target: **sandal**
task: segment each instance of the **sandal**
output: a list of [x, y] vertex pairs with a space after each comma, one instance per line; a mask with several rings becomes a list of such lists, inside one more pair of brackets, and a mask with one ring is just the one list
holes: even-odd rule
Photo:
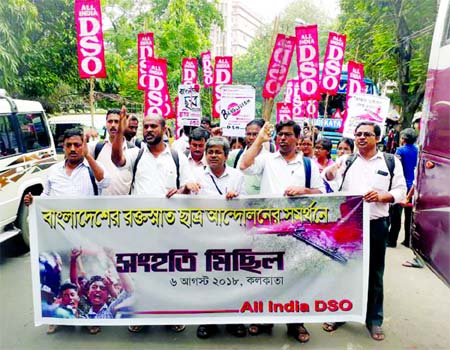
[[346, 323], [344, 322], [327, 322], [322, 324], [322, 329], [327, 332], [331, 332], [335, 331], [340, 327]]
[[373, 325], [371, 326], [367, 326], [368, 329], [371, 337], [375, 340], [378, 341], [383, 341], [385, 338], [385, 336], [381, 326], [377, 326]]
[[101, 332], [101, 327], [99, 326], [88, 326], [88, 330], [91, 335], [95, 335]]
[[179, 333], [185, 330], [186, 328], [186, 326], [184, 325], [170, 325], [167, 327], [176, 333]]
[[421, 262], [416, 258], [415, 258], [411, 261], [406, 261], [406, 262], [402, 264], [402, 266], [407, 267], [419, 268], [423, 268], [423, 266]]
[[304, 343], [308, 342], [310, 339], [310, 335], [306, 328], [301, 324], [289, 324], [287, 325], [288, 329], [287, 334], [293, 336], [295, 340], [300, 341], [298, 342]]
[[271, 334], [274, 325], [272, 324], [250, 324], [248, 328], [248, 334], [252, 336], [256, 336], [263, 333]]
[[134, 333], [138, 333], [142, 331], [144, 327], [145, 326], [136, 325], [132, 325], [134, 326], [128, 326], [128, 331]]
[[226, 326], [226, 330], [230, 333], [236, 337], [245, 337], [247, 334], [247, 328], [242, 324], [229, 324], [227, 325]]

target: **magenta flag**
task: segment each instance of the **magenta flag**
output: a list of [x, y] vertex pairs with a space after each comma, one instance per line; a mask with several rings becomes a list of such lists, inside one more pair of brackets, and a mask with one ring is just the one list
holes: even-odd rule
[[293, 107], [292, 103], [281, 102], [277, 102], [276, 108], [277, 114], [276, 113], [277, 123], [281, 121], [288, 120], [292, 120], [293, 118]]
[[210, 50], [206, 52], [201, 53], [202, 70], [203, 76], [203, 83], [205, 88], [209, 88], [209, 87], [213, 86], [214, 77], [213, 74], [214, 74], [213, 69]]
[[310, 25], [297, 27], [296, 28], [297, 63], [300, 86], [300, 94], [302, 100], [320, 100], [321, 98], [319, 91], [319, 57], [318, 36], [317, 25]]
[[292, 79], [287, 81], [286, 86], [284, 102], [288, 103], [292, 103], [293, 109], [293, 116], [294, 120], [301, 117], [304, 117], [305, 111], [304, 112], [305, 103], [301, 100], [300, 93], [300, 88], [298, 79]]
[[148, 83], [145, 92], [144, 115], [146, 116], [151, 113], [159, 114], [165, 118], [173, 118], [173, 111], [169, 94], [169, 91], [167, 83], [167, 60], [160, 58], [149, 58], [146, 64], [147, 69], [146, 73], [148, 77]]
[[346, 99], [345, 110], [343, 114], [342, 113], [343, 120], [341, 128], [338, 130], [342, 132], [345, 122], [347, 115], [347, 111], [349, 107], [350, 103], [349, 103], [353, 95], [360, 93], [365, 93], [366, 87], [364, 80], [364, 64], [349, 60], [348, 63], [348, 67], [347, 71], [348, 77], [346, 93]]
[[336, 95], [338, 91], [344, 58], [346, 43], [346, 36], [338, 33], [330, 32], [328, 37], [328, 41], [324, 60], [324, 64], [320, 84], [320, 92], [329, 94], [330, 95]]
[[220, 117], [220, 101], [222, 96], [221, 89], [222, 85], [232, 85], [232, 56], [216, 56], [215, 59], [214, 80], [213, 87], [213, 106], [212, 115], [215, 119]]
[[295, 46], [295, 37], [287, 37], [282, 34], [278, 34], [276, 40], [268, 68], [262, 94], [263, 98], [274, 98], [280, 91], [286, 80]]
[[104, 47], [102, 27], [102, 20], [100, 0], [75, 0], [74, 13], [77, 35], [78, 66], [80, 78], [84, 79], [93, 77], [98, 78], [106, 78], [106, 69], [104, 55]]
[[196, 58], [183, 58], [182, 63], [182, 84], [190, 84], [194, 85], [197, 84], [198, 76], [198, 63]]
[[148, 33], [138, 33], [138, 90], [145, 90], [148, 84], [148, 80], [147, 69], [146, 65], [148, 59], [154, 57], [154, 34], [150, 32]]

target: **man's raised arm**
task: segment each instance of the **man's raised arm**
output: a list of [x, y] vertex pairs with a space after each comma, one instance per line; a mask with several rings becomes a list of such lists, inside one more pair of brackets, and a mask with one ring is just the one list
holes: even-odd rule
[[257, 137], [251, 146], [242, 156], [242, 160], [240, 164], [240, 170], [245, 170], [254, 164], [255, 159], [259, 154], [264, 143], [270, 141], [272, 132], [274, 127], [270, 123], [266, 122], [259, 132]]
[[123, 150], [123, 146], [124, 132], [127, 126], [126, 110], [124, 106], [121, 108], [120, 119], [116, 136], [113, 141], [112, 146], [111, 160], [116, 166], [121, 167], [125, 165], [126, 159]]

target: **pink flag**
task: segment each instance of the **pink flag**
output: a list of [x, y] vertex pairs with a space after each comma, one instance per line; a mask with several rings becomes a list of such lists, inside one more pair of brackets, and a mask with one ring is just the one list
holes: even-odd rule
[[324, 64], [320, 84], [320, 92], [329, 94], [330, 95], [336, 95], [339, 88], [340, 79], [344, 57], [346, 44], [346, 36], [330, 31], [324, 60]]
[[338, 130], [342, 132], [345, 122], [347, 115], [347, 111], [349, 107], [349, 103], [353, 95], [360, 93], [365, 93], [366, 87], [364, 80], [364, 64], [353, 61], [348, 61], [348, 77], [346, 93], [346, 99], [345, 110], [342, 116], [343, 116], [342, 127]]
[[221, 85], [232, 85], [232, 56], [216, 56], [215, 59], [214, 82], [213, 87], [213, 106], [212, 115], [215, 119], [220, 117], [220, 102], [222, 94], [221, 93]]
[[319, 108], [318, 101], [316, 100], [308, 100], [307, 102], [306, 100], [305, 110], [305, 114], [306, 118], [310, 118], [314, 119], [318, 118], [318, 106]]
[[276, 109], [277, 107], [277, 115], [276, 113], [277, 119], [277, 124], [281, 121], [288, 120], [292, 120], [293, 118], [293, 107], [292, 103], [281, 102], [277, 102]]
[[159, 114], [165, 118], [169, 118], [173, 117], [173, 113], [167, 82], [167, 60], [160, 58], [150, 58], [146, 63], [147, 70], [146, 73], [148, 77], [148, 84], [146, 87], [145, 94], [144, 115], [147, 115], [151, 113]]
[[282, 34], [278, 34], [277, 37], [268, 68], [262, 94], [263, 98], [274, 98], [280, 91], [286, 80], [295, 46], [295, 37], [287, 37]]
[[285, 97], [284, 102], [288, 103], [292, 103], [293, 109], [293, 119], [296, 120], [303, 117], [305, 113], [304, 108], [305, 103], [301, 100], [299, 83], [298, 79], [292, 79], [287, 81], [286, 86]]
[[80, 78], [106, 78], [106, 70], [104, 56], [104, 48], [102, 28], [102, 20], [100, 0], [75, 0], [74, 11], [77, 35], [78, 63]]
[[194, 85], [197, 84], [198, 74], [198, 63], [196, 58], [183, 58], [182, 63], [182, 84], [190, 84]]
[[148, 59], [154, 57], [154, 37], [153, 33], [138, 33], [138, 90], [145, 90], [148, 83], [147, 69], [146, 64]]
[[205, 52], [201, 53], [202, 68], [203, 78], [203, 83], [205, 88], [209, 88], [209, 87], [213, 86], [213, 79], [214, 81], [213, 72], [213, 68], [211, 60], [211, 55], [210, 51]]
[[302, 100], [320, 100], [321, 98], [319, 91], [319, 57], [318, 38], [317, 25], [311, 25], [305, 26], [296, 27], [297, 58], [297, 62], [300, 85], [300, 93]]

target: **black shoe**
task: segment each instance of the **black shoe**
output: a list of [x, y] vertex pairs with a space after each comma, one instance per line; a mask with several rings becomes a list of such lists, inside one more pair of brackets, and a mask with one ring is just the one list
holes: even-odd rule
[[228, 324], [227, 326], [226, 324], [226, 329], [228, 332], [236, 337], [245, 337], [247, 333], [247, 328], [242, 324]]
[[210, 337], [218, 332], [218, 326], [216, 325], [199, 325], [197, 329], [197, 337], [201, 339], [206, 339]]
[[396, 244], [393, 244], [389, 243], [388, 242], [387, 247], [392, 248], [396, 248]]

